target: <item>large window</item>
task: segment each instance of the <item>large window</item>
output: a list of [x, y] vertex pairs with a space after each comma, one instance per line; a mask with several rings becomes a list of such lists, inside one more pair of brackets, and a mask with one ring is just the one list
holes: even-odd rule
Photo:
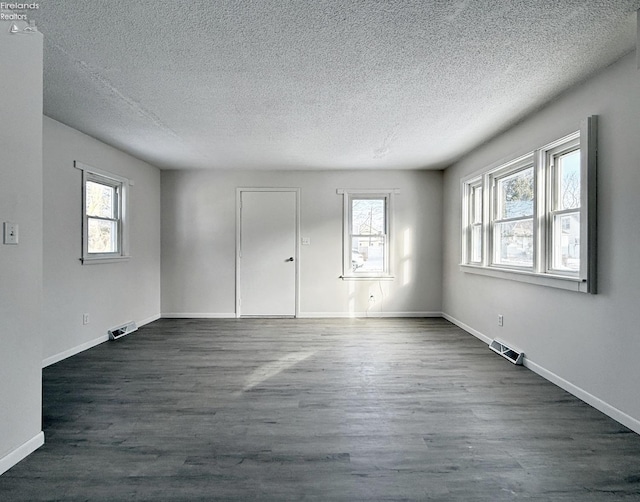
[[390, 267], [390, 211], [392, 191], [372, 191], [338, 190], [338, 194], [343, 194], [344, 199], [343, 278], [391, 278]]
[[586, 292], [595, 292], [595, 215], [596, 117], [590, 117], [580, 130], [521, 157], [475, 174], [463, 180], [462, 190], [463, 196], [462, 267], [466, 271]]
[[83, 263], [95, 263], [122, 259], [127, 257], [127, 238], [128, 234], [126, 213], [129, 182], [124, 178], [97, 170], [76, 162], [76, 167], [83, 170], [83, 228], [82, 259]]

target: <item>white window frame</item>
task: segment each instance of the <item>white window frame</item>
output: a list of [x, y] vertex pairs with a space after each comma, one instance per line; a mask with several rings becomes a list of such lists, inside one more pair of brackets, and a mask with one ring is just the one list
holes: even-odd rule
[[[128, 179], [118, 175], [89, 166], [78, 161], [74, 161], [74, 166], [82, 171], [82, 251], [81, 262], [86, 265], [117, 262], [129, 259], [129, 192], [132, 182]], [[95, 182], [115, 188], [118, 195], [116, 200], [117, 212], [116, 218], [118, 230], [116, 237], [117, 241], [116, 247], [117, 251], [109, 253], [89, 253], [88, 246], [88, 231], [89, 217], [86, 210], [86, 188], [89, 181]]]
[[[467, 195], [469, 199], [469, 204], [465, 216], [469, 226], [466, 242], [466, 248], [468, 251], [468, 256], [467, 261], [472, 264], [480, 265], [483, 260], [484, 227], [483, 222], [485, 221], [484, 212], [484, 200], [483, 193], [484, 189], [481, 177], [472, 180], [466, 185]], [[479, 257], [477, 260], [474, 255], [474, 237], [478, 236], [479, 242]], [[476, 193], [480, 190], [480, 194]]]
[[532, 155], [528, 154], [506, 164], [495, 170], [490, 172], [488, 178], [488, 186], [483, 187], [488, 193], [490, 213], [489, 223], [490, 239], [486, 241], [489, 248], [487, 256], [490, 261], [491, 266], [507, 269], [533, 271], [534, 263], [530, 266], [503, 263], [499, 263], [497, 257], [497, 245], [496, 247], [497, 233], [496, 228], [498, 224], [523, 221], [531, 219], [533, 222], [533, 233], [535, 242], [536, 208], [537, 203], [535, 195], [533, 202], [533, 211], [531, 216], [521, 216], [509, 218], [503, 218], [499, 216], [498, 212], [500, 208], [499, 195], [497, 187], [502, 180], [515, 175], [531, 168], [534, 174], [534, 194], [536, 189], [535, 176], [535, 168]]
[[[341, 278], [345, 280], [393, 280], [394, 276], [391, 271], [393, 242], [392, 219], [393, 195], [398, 193], [399, 189], [336, 189], [338, 194], [343, 196], [343, 268]], [[354, 272], [352, 265], [352, 228], [352, 206], [351, 201], [355, 199], [385, 199], [385, 227], [384, 238], [385, 254], [382, 272]]]
[[[597, 116], [590, 116], [582, 123], [580, 130], [563, 137], [538, 149], [507, 162], [503, 162], [461, 179], [462, 211], [462, 251], [461, 270], [466, 272], [587, 293], [596, 293], [596, 209]], [[496, 181], [532, 164], [534, 171], [533, 261], [531, 267], [505, 265], [495, 263], [494, 237], [497, 206]], [[579, 270], [553, 269], [553, 221], [554, 215], [578, 211], [580, 219], [580, 261]], [[557, 209], [554, 183], [557, 169], [555, 159], [576, 149], [580, 149], [580, 206], [578, 210], [565, 211]], [[472, 190], [480, 185], [483, 190], [482, 235], [482, 259], [478, 262], [472, 260]]]
[[[558, 171], [557, 159], [561, 156], [580, 149], [580, 136], [579, 132], [546, 146], [540, 153], [540, 162], [546, 166], [545, 174], [547, 179], [542, 180], [545, 184], [546, 196], [545, 201], [547, 205], [545, 212], [546, 222], [546, 231], [543, 237], [546, 240], [541, 243], [546, 249], [546, 261], [543, 265], [547, 273], [557, 275], [565, 275], [579, 277], [580, 271], [572, 271], [558, 268], [554, 268], [554, 255], [556, 251], [554, 247], [554, 216], [573, 213], [577, 212], [582, 217], [582, 194], [580, 194], [580, 207], [573, 209], [558, 209], [557, 179]], [[581, 179], [584, 178], [581, 171]]]

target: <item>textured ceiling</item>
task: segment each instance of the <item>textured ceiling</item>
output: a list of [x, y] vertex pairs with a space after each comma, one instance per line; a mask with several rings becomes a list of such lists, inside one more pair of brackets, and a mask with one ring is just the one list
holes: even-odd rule
[[447, 1], [443, 0], [199, 0], [163, 2], [155, 0], [41, 0], [39, 10], [28, 13], [45, 37], [45, 114], [162, 168], [263, 168], [267, 169], [442, 168], [574, 84], [635, 48], [635, 10], [640, 8], [640, 0]]

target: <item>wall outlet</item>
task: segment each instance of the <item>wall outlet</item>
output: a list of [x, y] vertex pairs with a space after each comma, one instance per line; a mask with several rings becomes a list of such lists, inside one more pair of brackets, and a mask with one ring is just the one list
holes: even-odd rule
[[82, 315], [83, 325], [85, 325], [89, 324], [89, 315], [90, 314], [86, 313]]
[[502, 327], [503, 325], [503, 315], [498, 315], [498, 326]]

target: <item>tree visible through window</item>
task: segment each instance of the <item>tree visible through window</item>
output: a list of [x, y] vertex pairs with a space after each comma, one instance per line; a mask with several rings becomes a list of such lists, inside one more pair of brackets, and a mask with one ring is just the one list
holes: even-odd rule
[[358, 273], [383, 273], [385, 269], [386, 239], [386, 221], [385, 198], [372, 199], [368, 198], [362, 199], [352, 198], [351, 203], [351, 225], [352, 271]]
[[580, 268], [580, 185], [580, 150], [576, 149], [569, 152], [552, 156], [552, 164], [555, 168], [552, 198], [554, 202], [551, 213], [552, 221], [552, 258], [551, 269], [577, 272]]

